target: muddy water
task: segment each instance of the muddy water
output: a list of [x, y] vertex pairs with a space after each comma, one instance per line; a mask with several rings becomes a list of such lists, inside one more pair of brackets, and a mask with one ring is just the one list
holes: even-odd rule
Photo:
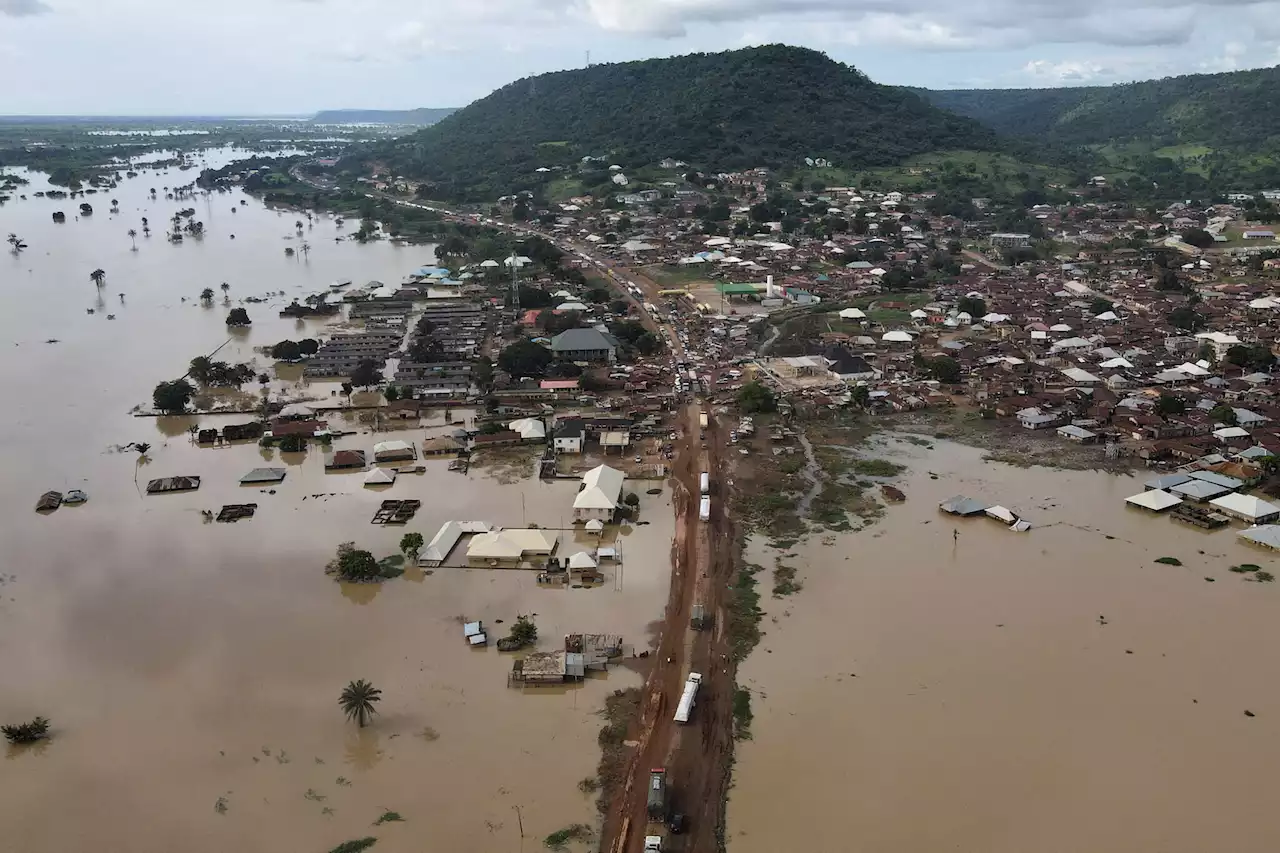
[[[740, 853], [786, 850], [799, 837], [813, 850], [921, 851], [925, 850], [1197, 853], [1204, 850], [1269, 851], [1280, 845], [1280, 827], [1270, 806], [1269, 781], [1280, 758], [1280, 688], [1271, 674], [1280, 637], [1280, 586], [1244, 582], [1227, 567], [1247, 561], [1277, 571], [1272, 553], [1239, 545], [1232, 531], [1202, 532], [1125, 507], [1123, 498], [1140, 490], [1140, 479], [983, 464], [980, 451], [942, 443], [931, 451], [896, 442], [878, 453], [911, 465], [903, 485], [909, 499], [868, 530], [797, 546], [786, 563], [800, 567], [805, 590], [783, 601], [766, 597], [765, 638], [739, 674], [754, 693], [754, 741], [740, 745], [729, 809], [730, 850]], [[938, 513], [937, 502], [958, 493], [1006, 504], [1039, 526], [1017, 535], [988, 519], [956, 520]], [[770, 567], [777, 552], [754, 543], [749, 558]], [[1152, 563], [1161, 556], [1179, 557], [1182, 568]]]
[[[337, 543], [350, 539], [382, 556], [393, 553], [406, 529], [429, 537], [450, 518], [563, 526], [575, 491], [573, 482], [502, 484], [480, 472], [463, 477], [440, 461], [382, 491], [363, 487], [361, 474], [325, 474], [319, 452], [285, 456], [250, 444], [216, 449], [192, 446], [186, 427], [245, 421], [247, 416], [151, 419], [129, 415], [157, 381], [181, 375], [189, 358], [224, 343], [226, 305], [193, 305], [202, 287], [231, 282], [231, 300], [283, 290], [287, 296], [247, 307], [255, 324], [218, 355], [235, 361], [253, 358], [253, 347], [320, 332], [319, 326], [275, 319], [279, 306], [340, 278], [393, 281], [432, 259], [430, 249], [335, 243], [333, 222], [316, 221], [310, 262], [283, 257], [296, 214], [277, 215], [235, 194], [177, 202], [148, 202], [146, 188], [191, 181], [194, 172], [148, 175], [91, 198], [94, 219], [52, 226], [52, 209], [74, 210], [79, 201], [16, 200], [0, 209], [0, 233], [19, 232], [32, 247], [19, 257], [0, 255], [0, 380], [8, 393], [0, 430], [5, 487], [0, 493], [0, 574], [0, 720], [52, 717], [57, 736], [40, 750], [10, 750], [0, 768], [0, 849], [30, 851], [324, 851], [349, 838], [374, 834], [385, 851], [519, 849], [560, 828], [596, 814], [575, 783], [593, 773], [603, 697], [639, 679], [622, 668], [578, 687], [522, 694], [505, 686], [510, 656], [465, 647], [458, 618], [512, 621], [517, 613], [535, 613], [546, 650], [568, 631], [610, 631], [643, 646], [666, 597], [672, 522], [667, 496], [641, 495], [641, 525], [619, 538], [625, 567], [598, 590], [539, 590], [531, 573], [452, 569], [412, 571], [379, 587], [345, 588], [321, 574]], [[376, 723], [361, 733], [343, 720], [335, 700], [343, 684], [366, 677], [385, 692]], [[425, 505], [407, 528], [381, 528], [368, 522], [380, 499], [418, 497]], [[209, 234], [173, 247], [160, 236], [169, 214], [194, 205]], [[144, 498], [135, 483], [179, 473], [205, 478], [195, 493]], [[86, 489], [91, 501], [41, 517], [31, 511], [41, 491]], [[199, 512], [230, 502], [258, 502], [257, 517], [234, 525], [204, 523]], [[290, 472], [274, 493], [237, 484], [249, 468], [282, 463]], [[366, 448], [386, 437], [420, 438], [446, 429], [440, 419], [424, 430], [372, 436], [365, 427], [336, 446]], [[154, 235], [133, 254], [126, 231], [149, 215]], [[281, 378], [272, 393], [328, 395], [328, 384], [305, 388]], [[100, 311], [87, 274], [99, 265], [109, 273]], [[133, 440], [153, 444], [148, 463], [113, 448]], [[385, 808], [400, 812], [407, 822], [371, 827]], [[126, 214], [107, 215], [112, 195]]]

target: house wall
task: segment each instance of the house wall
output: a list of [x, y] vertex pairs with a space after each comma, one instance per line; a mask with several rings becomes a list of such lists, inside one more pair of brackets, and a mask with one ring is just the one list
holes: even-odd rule
[[599, 520], [607, 523], [613, 520], [614, 511], [609, 509], [585, 508], [574, 508], [574, 517], [575, 521], [582, 521]]

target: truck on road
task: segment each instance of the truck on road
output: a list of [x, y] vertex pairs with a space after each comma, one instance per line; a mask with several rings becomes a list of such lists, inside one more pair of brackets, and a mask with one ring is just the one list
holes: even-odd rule
[[683, 724], [688, 723], [696, 701], [697, 694], [702, 678], [700, 673], [690, 673], [686, 683], [674, 717], [675, 722]]
[[702, 411], [699, 415], [699, 422], [700, 428], [705, 430], [708, 427], [709, 421], [708, 415], [706, 411]]
[[700, 503], [699, 516], [701, 521], [706, 522], [710, 520], [710, 497], [705, 496], [701, 498]]
[[646, 836], [644, 843], [644, 853], [661, 853], [661, 836]]
[[647, 808], [649, 817], [657, 822], [665, 819], [667, 799], [667, 793], [665, 779], [665, 768], [651, 768], [647, 799]]
[[702, 496], [706, 496], [710, 494], [710, 487], [709, 472], [702, 472], [700, 476], [700, 493]]

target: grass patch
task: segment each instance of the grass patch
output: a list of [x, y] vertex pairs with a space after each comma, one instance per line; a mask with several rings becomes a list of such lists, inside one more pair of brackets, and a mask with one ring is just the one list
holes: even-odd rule
[[774, 597], [781, 597], [799, 592], [804, 586], [796, 580], [798, 570], [791, 566], [786, 565], [778, 561], [773, 571], [774, 583], [772, 593]]
[[733, 699], [734, 738], [738, 740], [752, 740], [751, 727], [753, 716], [751, 705], [751, 693], [748, 688], [735, 688]]
[[[596, 778], [588, 781], [594, 782], [599, 795], [596, 802], [597, 809], [602, 814], [607, 810], [608, 804], [625, 784], [629, 751], [624, 742], [629, 728], [633, 722], [639, 719], [642, 692], [638, 687], [616, 691], [606, 699], [603, 715], [606, 721], [598, 734], [598, 743], [601, 749]], [[581, 781], [578, 788], [583, 789]]]
[[391, 822], [404, 822], [405, 819], [397, 812], [393, 811], [384, 811], [384, 813], [375, 821], [373, 825], [376, 826]]
[[598, 779], [594, 777], [586, 777], [578, 782], [577, 786], [580, 792], [588, 795], [598, 791], [600, 787], [600, 783]]
[[1268, 571], [1260, 570], [1254, 576], [1254, 581], [1262, 583], [1269, 583], [1275, 581], [1275, 576]]
[[1156, 559], [1154, 562], [1158, 564], [1177, 566], [1183, 565], [1182, 563], [1178, 558], [1165, 556]]
[[737, 571], [731, 587], [728, 608], [728, 635], [732, 658], [736, 662], [744, 660], [759, 642], [762, 636], [760, 625], [763, 613], [759, 606], [760, 596], [756, 588], [755, 576], [762, 568], [754, 565], [744, 565]]
[[1253, 572], [1260, 570], [1260, 566], [1253, 564], [1241, 564], [1239, 565], [1234, 565], [1229, 568], [1230, 572], [1241, 574]]
[[857, 474], [865, 476], [886, 477], [891, 477], [899, 475], [905, 470], [905, 466], [881, 459], [855, 459], [852, 463], [852, 470]]
[[374, 845], [377, 840], [375, 837], [366, 837], [361, 839], [346, 841], [331, 850], [330, 853], [361, 853]]
[[553, 849], [562, 849], [569, 843], [573, 841], [585, 841], [591, 838], [591, 828], [584, 824], [574, 824], [550, 834], [544, 839], [544, 846]]

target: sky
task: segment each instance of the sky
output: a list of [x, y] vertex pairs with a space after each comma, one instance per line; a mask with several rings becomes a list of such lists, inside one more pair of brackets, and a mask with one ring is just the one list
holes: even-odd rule
[[601, 63], [782, 43], [816, 48], [884, 83], [942, 88], [990, 88], [1100, 85], [1174, 75], [1271, 66], [1280, 62], [1280, 0], [779, 0], [166, 0], [0, 0], [0, 114], [147, 115], [294, 115], [332, 107], [395, 108], [461, 106], [519, 78], [549, 71]]

